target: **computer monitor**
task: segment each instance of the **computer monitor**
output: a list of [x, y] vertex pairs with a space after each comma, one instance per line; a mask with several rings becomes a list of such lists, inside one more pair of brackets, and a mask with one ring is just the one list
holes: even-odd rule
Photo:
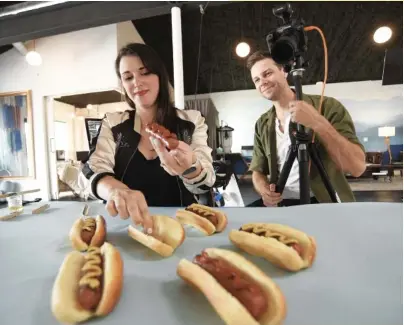
[[89, 152], [90, 151], [78, 151], [77, 153], [76, 151], [76, 156], [77, 160], [83, 162], [81, 163], [85, 163], [88, 160]]
[[93, 139], [98, 136], [99, 130], [101, 126], [102, 122], [102, 119], [98, 118], [86, 118], [85, 120], [85, 124], [87, 136], [88, 144], [89, 144], [89, 148], [91, 148]]

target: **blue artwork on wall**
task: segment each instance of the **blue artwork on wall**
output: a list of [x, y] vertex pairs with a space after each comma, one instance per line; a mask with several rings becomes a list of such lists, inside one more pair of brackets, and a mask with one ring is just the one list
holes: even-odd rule
[[395, 136], [390, 137], [390, 145], [403, 145], [403, 97], [399, 96], [386, 100], [371, 100], [373, 101], [349, 100], [339, 99], [349, 112], [353, 120], [357, 135], [367, 151], [385, 151], [386, 147], [383, 137], [378, 137], [378, 128], [386, 126], [395, 127]]
[[33, 158], [33, 142], [32, 129], [31, 106], [30, 92], [24, 92], [0, 94], [0, 178], [19, 178], [32, 177], [34, 174], [33, 167], [34, 163]]

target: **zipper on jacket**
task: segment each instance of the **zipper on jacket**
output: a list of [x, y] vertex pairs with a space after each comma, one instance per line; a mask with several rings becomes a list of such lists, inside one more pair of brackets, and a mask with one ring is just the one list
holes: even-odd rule
[[183, 204], [182, 195], [182, 191], [178, 178], [180, 177], [176, 176], [177, 185], [178, 185], [180, 193], [180, 197], [181, 207], [185, 206]]
[[126, 174], [128, 168], [130, 164], [134, 157], [134, 156], [138, 150], [138, 147], [137, 147], [132, 154], [125, 168], [121, 178], [120, 180], [123, 184], [124, 182], [124, 178]]

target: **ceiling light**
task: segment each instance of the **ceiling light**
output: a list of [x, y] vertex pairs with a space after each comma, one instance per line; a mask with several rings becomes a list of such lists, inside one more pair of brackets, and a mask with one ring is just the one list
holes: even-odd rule
[[34, 51], [29, 51], [26, 55], [26, 60], [30, 65], [34, 66], [38, 66], [42, 64], [42, 60], [41, 56], [38, 52]]
[[250, 52], [250, 47], [247, 43], [243, 42], [241, 42], [237, 45], [236, 50], [236, 52], [238, 56], [242, 57], [246, 57]]
[[385, 26], [378, 28], [375, 32], [373, 36], [375, 42], [378, 43], [384, 43], [388, 41], [391, 38], [392, 34], [392, 30], [388, 27]]

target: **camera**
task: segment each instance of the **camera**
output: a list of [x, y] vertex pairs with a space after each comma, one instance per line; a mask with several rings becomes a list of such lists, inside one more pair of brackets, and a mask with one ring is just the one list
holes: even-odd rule
[[[303, 74], [305, 69], [308, 65], [304, 59], [304, 55], [307, 50], [307, 38], [303, 19], [292, 19], [293, 10], [291, 6], [288, 2], [287, 4], [273, 8], [273, 14], [283, 20], [284, 25], [273, 30], [267, 35], [266, 40], [271, 57], [277, 64], [282, 65], [284, 70], [292, 76], [294, 85], [295, 99], [299, 101], [303, 100], [302, 84]], [[298, 159], [299, 169], [299, 181], [300, 203], [305, 204], [310, 204], [310, 182], [309, 159], [313, 162], [318, 171], [330, 197], [333, 202], [340, 202], [339, 198], [332, 185], [322, 162], [317, 148], [315, 144], [310, 142], [312, 132], [306, 132], [304, 125], [294, 123], [290, 121], [289, 130], [291, 144], [287, 153], [285, 162], [279, 175], [276, 185], [276, 192], [282, 194], [289, 176], [295, 159]]]
[[293, 10], [291, 6], [288, 2], [287, 4], [273, 8], [273, 14], [283, 20], [284, 25], [273, 30], [266, 36], [266, 40], [270, 54], [275, 62], [284, 66], [286, 71], [290, 70], [294, 63], [298, 58], [302, 58], [303, 54], [307, 51], [307, 36], [304, 28], [305, 22], [301, 19], [292, 19]]

